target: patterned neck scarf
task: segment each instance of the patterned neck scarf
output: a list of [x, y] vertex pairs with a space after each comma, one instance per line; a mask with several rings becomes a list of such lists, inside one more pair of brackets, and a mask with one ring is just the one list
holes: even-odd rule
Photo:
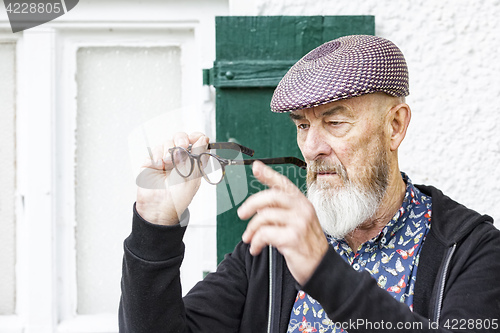
[[[432, 204], [431, 198], [423, 194], [414, 186], [406, 175], [401, 173], [406, 183], [406, 194], [400, 209], [378, 235], [360, 246], [357, 251], [353, 251], [344, 239], [337, 239], [327, 236], [328, 241], [338, 254], [356, 270], [360, 271], [367, 270], [377, 282], [380, 288], [384, 289], [388, 292], [397, 300], [408, 305], [413, 312], [413, 295], [417, 272], [420, 250], [430, 227]], [[292, 311], [288, 329], [288, 332], [346, 332], [335, 326], [335, 321], [327, 316], [322, 307], [316, 300], [300, 290], [297, 295]]]

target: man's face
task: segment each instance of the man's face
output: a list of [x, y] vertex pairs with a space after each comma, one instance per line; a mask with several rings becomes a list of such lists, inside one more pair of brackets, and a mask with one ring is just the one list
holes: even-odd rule
[[[373, 215], [378, 207], [387, 187], [389, 170], [388, 145], [384, 121], [387, 108], [387, 97], [383, 94], [369, 94], [362, 96], [330, 103], [313, 108], [296, 111], [290, 115], [297, 128], [297, 142], [308, 165], [307, 183], [309, 197], [314, 204], [323, 227], [335, 237], [343, 237]], [[332, 209], [337, 216], [322, 216], [321, 210], [327, 210], [324, 214], [330, 214]], [[324, 227], [328, 223], [335, 223], [336, 227]], [[321, 219], [335, 219], [340, 221], [328, 222]], [[358, 215], [352, 215], [353, 209]]]
[[[386, 155], [388, 149], [384, 129], [385, 106], [383, 94], [369, 94], [362, 96], [330, 103], [313, 108], [296, 111], [291, 113], [291, 117], [297, 128], [297, 139], [298, 145], [308, 165], [313, 167], [308, 172], [308, 182], [316, 181], [324, 187], [343, 188], [348, 180], [357, 185], [370, 186], [374, 180], [374, 172], [380, 162], [381, 155]], [[329, 170], [329, 166], [338, 166], [341, 170]]]

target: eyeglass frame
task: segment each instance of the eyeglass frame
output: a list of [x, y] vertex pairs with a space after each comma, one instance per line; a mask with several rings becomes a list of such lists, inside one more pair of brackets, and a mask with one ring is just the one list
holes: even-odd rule
[[[260, 161], [265, 164], [293, 164], [303, 169], [307, 169], [307, 165], [306, 162], [296, 157], [291, 156], [287, 157], [268, 158], [246, 159], [240, 160], [226, 159], [212, 153], [206, 152], [199, 154], [192, 154], [192, 145], [189, 145], [187, 149], [183, 147], [173, 147], [168, 149], [171, 155], [171, 161], [176, 171], [181, 177], [186, 178], [190, 177], [194, 170], [194, 160], [196, 160], [199, 169], [203, 177], [209, 184], [216, 185], [223, 181], [225, 174], [225, 167], [229, 165], [250, 165], [256, 161]], [[222, 171], [222, 176], [218, 182], [211, 182], [206, 174], [200, 164], [202, 155], [209, 155], [215, 158], [220, 163]], [[234, 142], [214, 142], [212, 143], [208, 143], [207, 149], [229, 149], [239, 151], [250, 157], [254, 156], [254, 150]], [[174, 161], [174, 153], [175, 149], [183, 149], [188, 155], [191, 162], [191, 168], [187, 176], [181, 174]]]

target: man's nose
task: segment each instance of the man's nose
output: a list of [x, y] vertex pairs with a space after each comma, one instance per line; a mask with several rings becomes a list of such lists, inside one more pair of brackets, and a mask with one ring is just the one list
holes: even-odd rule
[[305, 139], [300, 148], [305, 159], [310, 161], [315, 160], [319, 158], [329, 156], [332, 152], [332, 147], [328, 143], [326, 139], [326, 134], [323, 129], [311, 126], [308, 131]]

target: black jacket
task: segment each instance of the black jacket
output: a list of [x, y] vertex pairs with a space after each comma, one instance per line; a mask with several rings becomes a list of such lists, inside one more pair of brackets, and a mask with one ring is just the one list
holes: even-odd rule
[[[432, 197], [433, 207], [430, 231], [422, 247], [414, 297], [414, 312], [380, 288], [368, 272], [355, 272], [331, 247], [311, 278], [302, 289], [320, 302], [330, 318], [351, 333], [360, 332], [402, 331], [402, 327], [415, 332], [479, 331], [500, 332], [500, 231], [495, 228], [490, 217], [478, 214], [453, 201], [433, 187], [417, 186], [423, 193]], [[286, 332], [292, 307], [299, 287], [288, 270], [283, 257], [276, 251], [264, 251], [257, 257], [250, 256], [247, 244], [241, 243], [218, 265], [217, 272], [208, 275], [182, 299], [179, 270], [185, 252], [182, 240], [185, 228], [178, 226], [157, 226], [142, 220], [135, 210], [131, 235], [125, 241], [119, 323], [121, 333], [192, 332]]]

